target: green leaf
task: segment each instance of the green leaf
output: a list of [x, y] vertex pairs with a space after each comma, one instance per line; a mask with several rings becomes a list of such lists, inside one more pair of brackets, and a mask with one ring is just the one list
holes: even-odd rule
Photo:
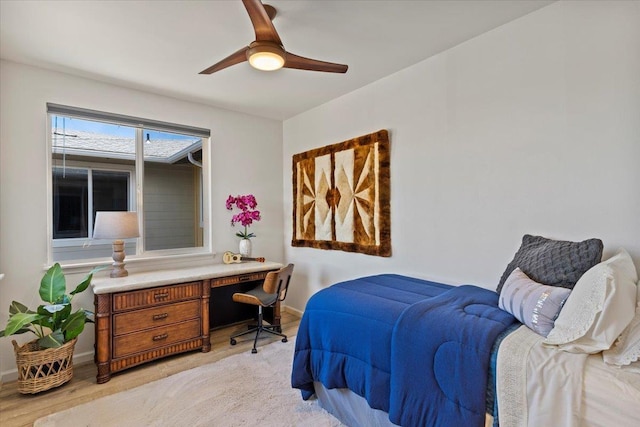
[[[35, 333], [36, 332], [29, 328], [22, 328], [12, 334], [15, 335], [27, 333]], [[0, 331], [0, 337], [3, 336], [4, 336], [4, 331]]]
[[52, 304], [50, 305], [45, 305], [41, 307], [45, 308], [43, 309], [49, 313], [54, 313], [58, 312], [62, 310], [66, 307], [66, 304]]
[[38, 340], [38, 345], [42, 348], [54, 348], [62, 346], [65, 342], [63, 333], [59, 329], [50, 334], [43, 337]]
[[16, 301], [12, 301], [12, 302], [9, 308], [9, 313], [12, 315], [18, 313], [33, 313], [33, 311], [29, 310], [26, 306]]
[[92, 279], [93, 273], [90, 273], [89, 275], [85, 277], [83, 281], [69, 294], [74, 295], [83, 291], [87, 289]]
[[82, 292], [87, 289], [91, 282], [94, 273], [105, 269], [109, 267], [109, 265], [101, 265], [103, 266], [98, 266], [93, 268], [76, 288], [71, 293], [70, 291], [70, 295], [74, 295], [78, 293]]
[[68, 341], [76, 337], [83, 331], [85, 323], [86, 317], [84, 310], [79, 310], [68, 317], [68, 319], [63, 323], [61, 328], [64, 333], [66, 341]]
[[66, 281], [61, 267], [59, 263], [55, 263], [44, 275], [41, 281], [39, 293], [42, 300], [53, 304], [66, 293]]
[[[15, 335], [22, 334], [30, 332], [31, 333], [35, 333], [34, 331], [28, 328], [22, 328], [12, 334]], [[3, 330], [1, 331], [0, 332], [0, 337], [4, 337], [5, 335], [5, 331]]]
[[6, 336], [12, 335], [16, 333], [20, 330], [29, 325], [33, 322], [42, 318], [42, 316], [36, 313], [17, 313], [10, 316], [6, 329], [4, 331]]
[[[72, 309], [71, 304], [59, 304], [57, 305], [42, 305], [38, 307], [38, 312], [42, 317], [37, 323], [52, 330], [59, 329], [62, 322], [70, 316]], [[62, 310], [55, 312], [51, 312], [51, 307], [58, 306], [58, 305], [62, 306]]]
[[70, 304], [71, 302], [71, 300], [69, 296], [65, 294], [60, 297], [59, 297], [57, 301], [55, 301], [55, 304]]
[[71, 313], [72, 309], [72, 308], [71, 304], [66, 304], [64, 309], [60, 312], [53, 316], [58, 326], [52, 329], [56, 329], [59, 327], [60, 323], [61, 322], [68, 318]]
[[43, 327], [53, 330], [57, 328], [54, 327], [53, 319], [50, 314], [45, 316], [43, 316], [39, 319], [32, 322], [33, 325], [39, 325]]

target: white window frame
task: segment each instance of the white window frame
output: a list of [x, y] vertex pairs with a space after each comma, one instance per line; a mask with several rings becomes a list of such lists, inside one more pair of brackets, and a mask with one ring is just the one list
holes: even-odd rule
[[[152, 265], [158, 261], [174, 259], [178, 261], [186, 258], [194, 260], [201, 259], [211, 259], [214, 254], [212, 247], [212, 230], [210, 225], [211, 203], [211, 173], [209, 160], [211, 137], [198, 136], [202, 139], [202, 203], [202, 217], [203, 239], [201, 247], [156, 250], [150, 251], [145, 251], [143, 238], [131, 239], [136, 241], [136, 254], [127, 256], [127, 264], [134, 264], [142, 263]], [[91, 116], [94, 112], [101, 116], [110, 116], [110, 113], [102, 113], [91, 110], [76, 109], [82, 113], [76, 115], [67, 113], [66, 116], [75, 117], [82, 120], [101, 121], [133, 127], [136, 133], [136, 155], [134, 172], [132, 176], [133, 190], [130, 195], [134, 202], [130, 204], [138, 213], [138, 219], [141, 232], [143, 232], [144, 216], [144, 210], [142, 193], [143, 189], [144, 164], [143, 151], [143, 129], [155, 128], [169, 131], [161, 127], [164, 123], [113, 114], [114, 121], [100, 120]], [[87, 241], [92, 242], [91, 238], [53, 239], [53, 148], [51, 115], [62, 115], [56, 112], [46, 111], [46, 146], [47, 188], [47, 260], [45, 264], [45, 268], [53, 263], [53, 247], [58, 244], [65, 245], [61, 240]], [[64, 268], [72, 272], [76, 269], [85, 269], [90, 266], [112, 262], [110, 258], [84, 259], [62, 261], [58, 261]], [[95, 169], [108, 170], [127, 169], [121, 165], [86, 162], [71, 162], [68, 167], [72, 164], [85, 164], [92, 165]], [[176, 132], [190, 133], [181, 130], [179, 125], [172, 125], [177, 128]], [[95, 240], [92, 244], [104, 244], [105, 240]], [[57, 107], [73, 109], [75, 107], [67, 107], [50, 104]], [[119, 121], [120, 117], [130, 121], [128, 123]], [[130, 124], [134, 122], [140, 123], [137, 125]], [[165, 124], [170, 128], [172, 124]], [[101, 165], [108, 165], [105, 169]]]

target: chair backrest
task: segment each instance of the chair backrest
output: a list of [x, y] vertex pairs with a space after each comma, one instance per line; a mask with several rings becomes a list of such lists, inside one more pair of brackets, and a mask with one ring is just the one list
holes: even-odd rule
[[263, 289], [266, 293], [279, 295], [278, 300], [283, 301], [286, 297], [287, 292], [293, 271], [294, 264], [290, 263], [289, 265], [278, 270], [267, 273], [263, 285]]

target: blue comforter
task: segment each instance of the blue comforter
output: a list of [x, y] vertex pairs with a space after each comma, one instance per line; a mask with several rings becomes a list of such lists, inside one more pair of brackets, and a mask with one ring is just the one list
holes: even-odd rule
[[314, 394], [313, 381], [318, 381], [328, 388], [347, 388], [366, 399], [371, 407], [388, 412], [391, 421], [402, 426], [480, 426], [484, 424], [487, 375], [492, 345], [498, 334], [516, 320], [512, 316], [497, 307], [498, 294], [472, 285], [457, 287], [396, 275], [387, 274], [367, 277], [340, 283], [319, 291], [309, 300], [298, 330], [292, 373], [292, 386], [300, 389], [305, 400]]

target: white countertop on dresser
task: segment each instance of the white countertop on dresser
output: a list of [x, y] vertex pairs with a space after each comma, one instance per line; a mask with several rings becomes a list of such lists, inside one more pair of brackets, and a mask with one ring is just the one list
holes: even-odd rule
[[101, 294], [134, 290], [205, 279], [237, 275], [276, 269], [283, 267], [283, 264], [272, 262], [262, 262], [251, 261], [231, 264], [214, 264], [206, 266], [201, 266], [184, 268], [133, 273], [128, 276], [119, 278], [101, 277], [94, 277], [91, 284], [94, 294]]

